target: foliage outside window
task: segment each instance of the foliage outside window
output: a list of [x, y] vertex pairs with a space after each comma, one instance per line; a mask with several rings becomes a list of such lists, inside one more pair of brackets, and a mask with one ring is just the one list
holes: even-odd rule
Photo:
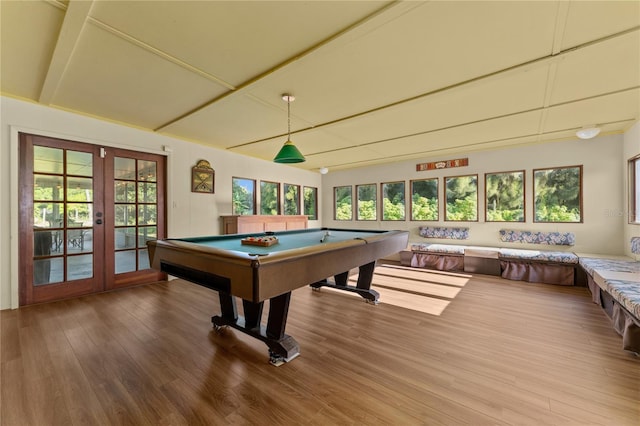
[[392, 182], [390, 183], [382, 183], [382, 195], [383, 207], [382, 205], [383, 213], [383, 220], [405, 220], [406, 211], [405, 204], [405, 182]]
[[357, 201], [357, 220], [377, 220], [377, 188], [376, 184], [356, 185]]
[[512, 172], [489, 173], [485, 175], [485, 220], [488, 222], [524, 222], [524, 171], [514, 171]]
[[317, 188], [313, 187], [303, 187], [303, 200], [304, 215], [308, 216], [308, 220], [318, 220], [317, 209]]
[[439, 216], [438, 189], [438, 178], [430, 178], [432, 179], [415, 180], [410, 182], [411, 192], [411, 220], [432, 221], [437, 221]]
[[577, 223], [582, 221], [581, 212], [581, 186], [582, 166], [573, 166], [569, 167], [565, 167], [533, 170], [534, 182], [534, 222], [564, 222]]
[[284, 184], [284, 215], [300, 215], [300, 186], [292, 184]]
[[352, 209], [352, 186], [339, 186], [334, 188], [335, 214], [335, 220], [352, 220], [353, 216]]
[[232, 215], [251, 215], [255, 214], [255, 203], [256, 205], [255, 192], [256, 184], [255, 180], [243, 178], [232, 178]]
[[630, 175], [629, 188], [630, 192], [629, 197], [629, 203], [630, 207], [629, 216], [629, 223], [640, 224], [640, 156], [639, 156], [629, 160], [629, 169]]
[[276, 182], [260, 181], [260, 214], [265, 215], [279, 215], [280, 199], [280, 184]]
[[477, 185], [477, 175], [467, 175], [463, 176], [445, 177], [445, 197], [446, 201], [445, 218], [446, 221], [478, 221], [477, 200], [478, 200]]

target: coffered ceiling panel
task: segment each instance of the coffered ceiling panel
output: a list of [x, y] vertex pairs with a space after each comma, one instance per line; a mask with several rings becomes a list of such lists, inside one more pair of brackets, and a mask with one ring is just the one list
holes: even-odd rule
[[558, 60], [551, 103], [552, 105], [615, 92], [619, 90], [640, 86], [640, 33], [632, 32], [591, 45]]
[[97, 1], [91, 12], [92, 17], [126, 34], [224, 81], [232, 87], [237, 87], [286, 61], [290, 60], [293, 54], [299, 54], [391, 3], [387, 1], [339, 1], [335, 2], [313, 1]]
[[558, 15], [566, 21], [558, 28], [562, 29], [561, 42], [562, 49], [564, 50], [627, 30], [635, 28], [639, 25], [640, 15], [640, 2], [632, 0], [633, 1], [571, 1], [559, 3], [559, 7], [568, 9]]
[[59, 108], [270, 161], [287, 138], [287, 104], [280, 99], [283, 92], [297, 96], [291, 107], [292, 139], [307, 158], [307, 162], [282, 167], [347, 169], [367, 165], [531, 143], [546, 143], [575, 138], [575, 131], [584, 125], [598, 124], [603, 134], [622, 133], [636, 123], [640, 114], [640, 2], [636, 1], [281, 1], [81, 1], [34, 0], [30, 1], [0, 1], [1, 29], [1, 94]]
[[219, 93], [225, 89], [205, 78], [109, 32], [102, 28], [90, 23], [85, 26], [57, 90], [51, 104], [97, 116], [108, 117], [122, 122], [133, 121], [139, 126], [147, 128], [154, 128], [198, 104], [206, 101], [212, 93]]
[[549, 71], [547, 65], [528, 66], [526, 72], [507, 72], [448, 89], [401, 104], [327, 126], [325, 130], [345, 137], [354, 143], [363, 143], [387, 140], [452, 127], [462, 126], [478, 121], [540, 109], [544, 101], [545, 88]]
[[0, 40], [0, 85], [3, 93], [12, 94], [19, 97], [34, 100], [38, 99], [42, 85], [47, 73], [52, 54], [65, 14], [65, 10], [44, 2], [0, 2]]
[[636, 120], [640, 113], [640, 89], [636, 89], [620, 92], [605, 96], [587, 99], [581, 102], [560, 105], [550, 108], [546, 112], [545, 126], [544, 131], [549, 132], [579, 128], [583, 126], [592, 124], [601, 125], [609, 124], [614, 126], [619, 123], [618, 131], [622, 130], [629, 120]]

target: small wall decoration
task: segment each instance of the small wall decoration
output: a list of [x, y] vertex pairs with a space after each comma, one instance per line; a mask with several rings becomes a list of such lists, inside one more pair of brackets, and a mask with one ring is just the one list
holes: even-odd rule
[[192, 192], [203, 193], [214, 193], [214, 180], [215, 172], [208, 161], [204, 160], [199, 160], [196, 165], [192, 169]]
[[435, 162], [425, 163], [421, 163], [416, 165], [416, 171], [425, 171], [429, 170], [450, 168], [468, 166], [468, 158], [463, 158], [459, 159], [449, 160]]

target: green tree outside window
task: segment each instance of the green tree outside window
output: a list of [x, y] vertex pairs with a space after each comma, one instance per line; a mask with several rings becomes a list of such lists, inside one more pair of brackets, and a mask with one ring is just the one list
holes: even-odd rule
[[411, 181], [411, 220], [432, 221], [437, 221], [439, 216], [438, 187], [438, 178], [433, 178], [431, 179], [427, 179]]
[[284, 184], [284, 215], [300, 215], [300, 198], [299, 194], [300, 186], [291, 184]]
[[279, 215], [279, 205], [280, 195], [279, 191], [280, 187], [279, 183], [275, 182], [261, 181], [260, 184], [260, 214], [265, 215]]
[[364, 185], [356, 185], [357, 201], [357, 220], [377, 220], [377, 194], [376, 192], [377, 188], [376, 184], [368, 184]]
[[382, 183], [383, 220], [405, 220], [405, 182], [393, 182], [391, 183]]
[[534, 170], [534, 222], [562, 222], [577, 223], [582, 221], [581, 212], [581, 188], [582, 166], [566, 167]]
[[313, 187], [303, 187], [303, 200], [304, 215], [308, 216], [308, 220], [318, 220], [317, 211], [317, 188]]
[[524, 222], [524, 171], [515, 171], [513, 172], [489, 173], [485, 175], [485, 192], [486, 196], [485, 211], [486, 222]]
[[334, 187], [335, 213], [335, 220], [352, 220], [353, 216], [352, 205], [352, 186], [340, 186], [338, 187]]
[[232, 215], [251, 215], [255, 214], [255, 187], [256, 185], [255, 180], [242, 178], [232, 178]]
[[477, 221], [478, 216], [477, 209], [477, 175], [462, 176], [450, 177], [445, 178], [445, 197], [446, 201], [445, 220], [450, 221]]

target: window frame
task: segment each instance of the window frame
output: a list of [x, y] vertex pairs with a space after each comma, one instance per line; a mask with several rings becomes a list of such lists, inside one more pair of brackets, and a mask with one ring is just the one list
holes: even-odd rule
[[235, 204], [233, 200], [234, 189], [234, 182], [237, 180], [242, 180], [252, 182], [253, 186], [252, 201], [252, 212], [244, 215], [254, 215], [256, 214], [256, 203], [257, 199], [256, 188], [257, 190], [256, 183], [255, 179], [233, 176], [232, 177], [232, 215], [243, 215], [237, 212], [236, 211]]
[[[281, 187], [280, 182], [269, 181], [265, 180], [260, 180], [260, 204], [259, 202], [260, 208], [260, 215], [280, 215], [281, 211]], [[276, 214], [270, 213], [265, 213], [262, 207], [263, 207], [262, 203], [263, 199], [263, 184], [270, 184], [275, 185], [277, 190], [276, 199]]]
[[[572, 165], [570, 166], [565, 166], [551, 167], [532, 169], [533, 212], [532, 213], [533, 217], [532, 219], [534, 223], [547, 223], [556, 224], [560, 223], [565, 224], [573, 224], [584, 223], [583, 194], [583, 165]], [[579, 194], [578, 198], [579, 198], [578, 204], [580, 213], [580, 219], [577, 221], [545, 221], [537, 220], [537, 211], [536, 200], [537, 196], [536, 179], [536, 172], [539, 172], [549, 170], [572, 169], [573, 168], [577, 168], [579, 172]]]
[[[355, 213], [355, 221], [366, 221], [368, 222], [373, 221], [377, 221], [378, 215], [378, 189], [376, 183], [369, 184], [361, 184], [355, 185], [356, 204]], [[360, 201], [361, 203], [359, 191], [360, 187], [372, 187], [374, 196], [374, 217], [371, 219], [364, 219], [360, 218]], [[367, 199], [362, 201], [368, 201]]]
[[[384, 182], [380, 183], [380, 189], [381, 211], [381, 220], [384, 221], [396, 222], [401, 221], [406, 221], [407, 214], [406, 193], [407, 188], [406, 181], [393, 181], [389, 182]], [[386, 219], [385, 216], [384, 199], [385, 201], [385, 185], [393, 185], [395, 184], [403, 184], [403, 217], [400, 219]]]
[[[484, 186], [484, 210], [485, 216], [484, 218], [485, 222], [494, 223], [526, 223], [526, 175], [525, 170], [513, 170], [507, 171], [485, 173]], [[488, 196], [487, 192], [488, 188], [488, 176], [493, 175], [502, 175], [513, 174], [515, 173], [520, 173], [522, 176], [522, 220], [515, 221], [515, 220], [510, 221], [508, 220], [490, 220], [488, 217], [489, 209]]]
[[[282, 215], [301, 215], [301, 186], [298, 184], [283, 183], [283, 187], [282, 196], [283, 202]], [[288, 213], [287, 210], [287, 192], [288, 194], [287, 187], [296, 188], [295, 207], [295, 213]]]
[[[431, 178], [415, 179], [409, 181], [409, 191], [410, 195], [409, 199], [410, 209], [410, 221], [419, 221], [434, 222], [439, 221], [440, 215], [440, 191], [439, 178], [435, 177]], [[413, 200], [414, 190], [413, 190], [415, 182], [422, 182], [425, 181], [435, 181], [436, 185], [436, 219], [415, 219], [413, 212]]]
[[[353, 201], [353, 185], [342, 185], [333, 187], [333, 205], [334, 221], [352, 221], [354, 216]], [[337, 216], [337, 194], [338, 190], [344, 188], [349, 188], [351, 200], [350, 204], [351, 208], [351, 215], [349, 219], [339, 219]]]
[[633, 157], [628, 160], [628, 172], [629, 177], [628, 184], [629, 191], [628, 198], [628, 224], [635, 225], [640, 225], [640, 155]]
[[[318, 220], [318, 187], [302, 186], [303, 209], [303, 214], [307, 216], [309, 220]], [[313, 208], [314, 214], [308, 214], [306, 207], [307, 207], [305, 194], [307, 190], [312, 190], [313, 198]]]
[[[446, 176], [443, 178], [444, 184], [444, 222], [478, 222], [479, 220], [478, 204], [479, 198], [479, 184], [478, 186], [479, 180], [477, 172], [476, 174], [466, 174], [462, 175]], [[475, 195], [476, 201], [475, 212], [475, 219], [463, 219], [459, 220], [455, 219], [450, 219], [447, 214], [448, 198], [447, 194], [448, 192], [448, 186], [447, 184], [449, 179], [454, 179], [463, 178], [465, 177], [475, 177], [476, 187]]]

